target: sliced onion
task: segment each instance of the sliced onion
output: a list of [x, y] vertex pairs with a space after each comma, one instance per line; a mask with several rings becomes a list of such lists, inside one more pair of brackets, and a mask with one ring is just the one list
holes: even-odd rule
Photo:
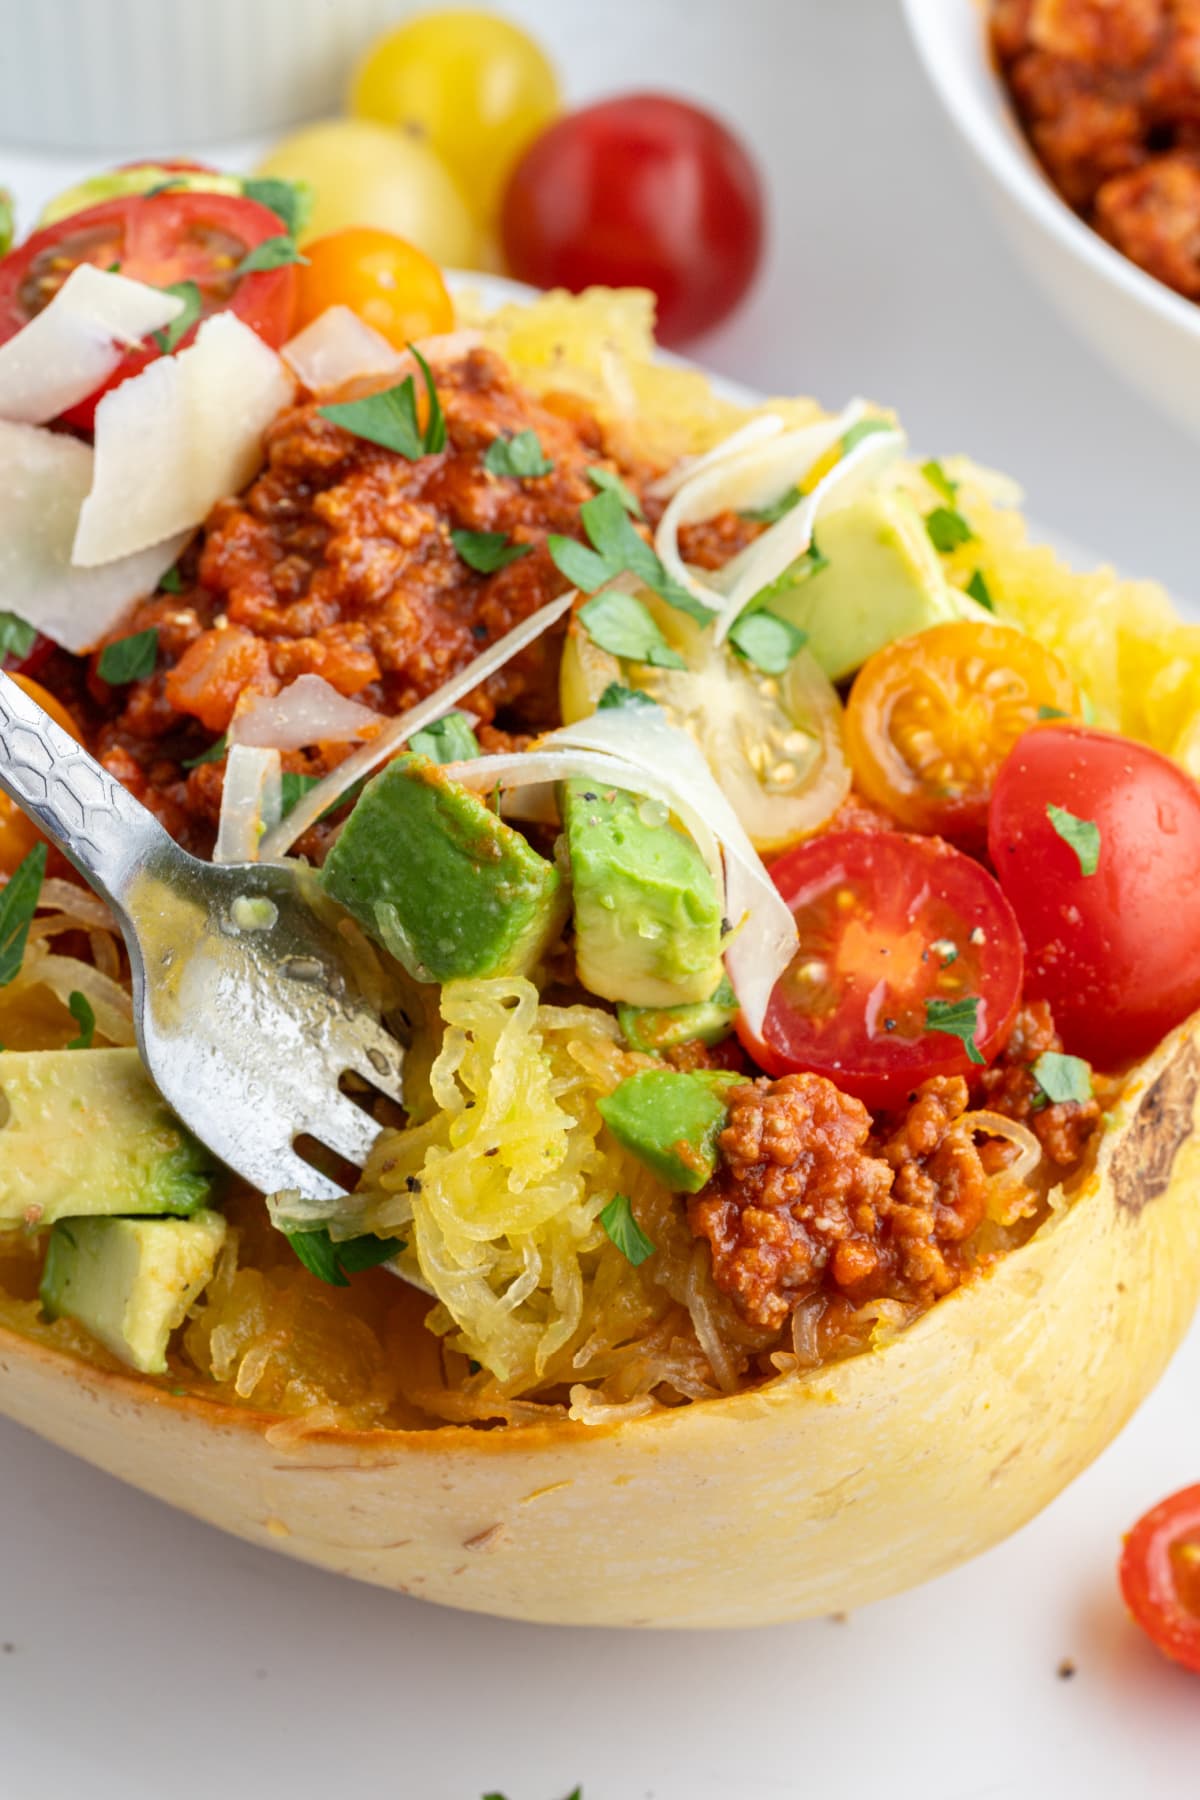
[[92, 1006], [98, 1033], [115, 1046], [131, 1045], [135, 1040], [132, 1018], [132, 1002], [128, 990], [119, 983], [81, 959], [50, 953], [39, 959], [31, 971], [32, 978], [51, 990], [65, 1007], [69, 1007], [72, 993], [82, 993]]
[[284, 820], [267, 832], [260, 847], [263, 860], [282, 857], [305, 831], [353, 786], [396, 753], [414, 733], [438, 720], [568, 612], [578, 595], [571, 589], [524, 620], [489, 647], [435, 693], [403, 713], [389, 720], [371, 741], [355, 751], [305, 794]]
[[304, 674], [274, 696], [255, 693], [235, 715], [228, 735], [230, 744], [280, 750], [297, 750], [321, 743], [343, 743], [368, 737], [383, 724], [379, 713], [339, 693], [327, 680], [314, 674]]
[[117, 933], [118, 927], [110, 909], [96, 894], [74, 882], [58, 877], [45, 877], [42, 883], [38, 898], [38, 909], [54, 908], [85, 929]]
[[184, 303], [178, 296], [84, 262], [74, 268], [46, 306], [0, 348], [0, 419], [35, 424], [47, 422], [97, 391], [114, 372], [128, 348], [171, 323], [183, 310]]
[[315, 394], [333, 390], [356, 378], [392, 374], [405, 359], [382, 335], [371, 328], [347, 305], [335, 305], [328, 308], [282, 347], [280, 354], [303, 387]]
[[101, 567], [83, 569], [72, 565], [71, 552], [81, 506], [93, 481], [93, 450], [73, 437], [36, 426], [0, 421], [0, 608], [10, 611], [73, 653], [87, 652], [116, 628], [137, 601], [152, 591], [192, 534], [184, 533]]
[[223, 864], [256, 862], [259, 858], [265, 829], [277, 823], [281, 809], [281, 763], [279, 750], [238, 744], [230, 749], [226, 761], [217, 839], [212, 858], [213, 862]]
[[975, 1133], [981, 1133], [1004, 1140], [1015, 1146], [1019, 1153], [1004, 1173], [1019, 1181], [1025, 1181], [1042, 1160], [1042, 1148], [1035, 1134], [1025, 1125], [1001, 1113], [986, 1109], [980, 1109], [963, 1114], [956, 1124]]
[[156, 361], [106, 395], [96, 410], [93, 484], [80, 512], [72, 555], [77, 564], [89, 567], [129, 555], [174, 533], [200, 525], [216, 501], [243, 488], [261, 465], [263, 432], [293, 396], [293, 380], [278, 355], [235, 315], [224, 311], [205, 320], [192, 347]]
[[777, 414], [766, 413], [753, 418], [703, 454], [682, 459], [663, 475], [647, 486], [646, 493], [653, 498], [669, 499], [687, 482], [727, 458], [777, 435], [784, 429], [784, 420]]

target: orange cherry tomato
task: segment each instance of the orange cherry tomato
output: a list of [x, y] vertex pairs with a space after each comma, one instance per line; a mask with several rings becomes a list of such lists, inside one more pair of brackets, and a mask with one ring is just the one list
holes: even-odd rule
[[1143, 1516], [1126, 1539], [1118, 1571], [1122, 1593], [1131, 1614], [1160, 1651], [1192, 1672], [1200, 1673], [1200, 1486], [1192, 1486], [1172, 1495]]
[[[0, 871], [10, 875], [27, 854], [41, 840], [41, 835], [26, 814], [9, 797], [0, 795]], [[15, 673], [10, 677], [65, 730], [79, 743], [83, 741], [79, 726], [65, 706], [39, 683], [24, 675]]]
[[1015, 742], [1038, 721], [1079, 716], [1080, 698], [1075, 683], [1058, 658], [1028, 635], [1000, 624], [966, 621], [940, 625], [885, 646], [866, 662], [854, 682], [845, 715], [846, 748], [858, 789], [911, 831], [942, 836], [966, 848], [979, 849], [986, 843], [988, 806], [998, 770]]
[[437, 264], [408, 241], [389, 232], [367, 227], [350, 227], [306, 243], [304, 252], [310, 261], [299, 268], [297, 328], [310, 323], [331, 305], [347, 305], [366, 323], [400, 349], [413, 340], [449, 331], [455, 322], [453, 304]]

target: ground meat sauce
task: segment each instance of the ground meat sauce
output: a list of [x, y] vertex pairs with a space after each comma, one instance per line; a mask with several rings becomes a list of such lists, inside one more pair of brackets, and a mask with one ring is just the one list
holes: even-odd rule
[[1033, 146], [1062, 196], [1137, 265], [1192, 299], [1200, 299], [1200, 0], [991, 0], [993, 46]]

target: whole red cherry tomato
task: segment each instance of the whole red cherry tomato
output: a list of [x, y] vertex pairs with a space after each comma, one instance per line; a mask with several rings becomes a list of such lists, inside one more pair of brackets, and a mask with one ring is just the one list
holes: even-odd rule
[[1159, 1650], [1189, 1670], [1200, 1673], [1200, 1485], [1178, 1491], [1142, 1517], [1126, 1539], [1118, 1570], [1122, 1594], [1131, 1613]]
[[663, 95], [637, 94], [586, 107], [555, 122], [525, 153], [510, 179], [501, 213], [503, 246], [512, 274], [541, 287], [561, 286], [577, 292], [591, 285], [646, 287], [658, 296], [658, 334], [666, 343], [680, 343], [714, 326], [736, 306], [755, 276], [763, 247], [764, 211], [760, 181], [747, 151], [722, 123], [699, 108]]

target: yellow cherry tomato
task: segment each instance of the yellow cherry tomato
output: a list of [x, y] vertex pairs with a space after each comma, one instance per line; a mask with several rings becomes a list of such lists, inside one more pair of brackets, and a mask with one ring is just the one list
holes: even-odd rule
[[410, 341], [450, 330], [454, 322], [454, 306], [437, 265], [421, 251], [394, 234], [367, 227], [351, 227], [307, 243], [304, 251], [310, 261], [298, 269], [296, 328], [304, 327], [332, 305], [345, 305], [399, 349]]
[[[26, 814], [8, 796], [0, 796], [0, 870], [10, 875], [40, 840], [41, 835]], [[57, 724], [78, 742], [82, 742], [82, 734], [74, 718], [60, 701], [37, 682], [21, 674], [14, 674], [10, 677], [24, 692], [47, 712]]]
[[255, 171], [257, 175], [310, 182], [315, 202], [302, 244], [350, 226], [370, 226], [405, 238], [443, 266], [472, 266], [476, 247], [476, 227], [454, 177], [429, 146], [379, 124], [360, 120], [342, 119], [323, 122], [298, 131], [279, 143]]
[[478, 219], [494, 217], [508, 176], [524, 149], [560, 111], [560, 98], [555, 71], [537, 44], [516, 26], [488, 11], [454, 8], [416, 17], [380, 39], [360, 63], [351, 85], [350, 110], [360, 118], [381, 120], [430, 145], [457, 176]]

